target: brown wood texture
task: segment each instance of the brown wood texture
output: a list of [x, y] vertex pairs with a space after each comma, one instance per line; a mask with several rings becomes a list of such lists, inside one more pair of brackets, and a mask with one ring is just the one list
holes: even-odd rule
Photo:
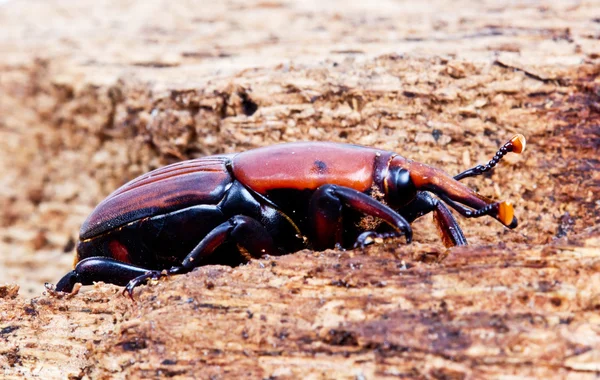
[[[598, 153], [600, 142], [600, 4], [596, 1], [549, 1], [536, 3], [453, 1], [409, 2], [223, 1], [212, 5], [193, 2], [81, 1], [77, 2], [9, 0], [0, 4], [0, 312], [0, 363], [3, 378], [300, 378], [477, 378], [510, 376], [548, 378], [595, 378], [600, 371], [600, 184]], [[444, 250], [429, 215], [414, 223], [414, 244], [391, 239], [364, 250], [309, 252], [259, 260], [238, 268], [213, 266], [138, 288], [133, 303], [116, 286], [100, 284], [63, 298], [44, 292], [44, 282], [55, 282], [71, 267], [73, 244], [81, 223], [96, 204], [117, 187], [143, 172], [180, 159], [240, 151], [283, 141], [322, 140], [355, 143], [391, 150], [454, 174], [491, 158], [498, 146], [517, 132], [529, 140], [523, 155], [510, 155], [490, 175], [464, 181], [487, 197], [513, 200], [521, 226], [509, 231], [491, 218], [459, 221], [471, 246]]]

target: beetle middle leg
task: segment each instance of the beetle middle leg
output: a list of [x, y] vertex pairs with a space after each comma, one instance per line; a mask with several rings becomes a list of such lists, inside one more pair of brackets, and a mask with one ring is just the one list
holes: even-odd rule
[[[225, 222], [219, 225], [206, 235], [186, 257], [182, 262], [180, 266], [173, 267], [167, 271], [160, 271], [158, 270], [148, 271], [132, 279], [127, 285], [124, 290], [131, 296], [135, 287], [145, 283], [151, 279], [157, 279], [166, 275], [182, 274], [187, 273], [199, 266], [203, 265], [203, 259], [209, 256], [219, 247], [227, 242], [235, 242], [242, 253], [247, 259], [254, 258], [259, 258], [265, 255], [277, 255], [280, 253], [274, 243], [273, 239], [265, 227], [258, 221], [250, 217], [242, 215], [236, 215]], [[246, 252], [250, 257], [245, 256]]]
[[[381, 219], [391, 226], [396, 231], [391, 235], [396, 236], [404, 235], [409, 243], [412, 238], [412, 230], [408, 222], [397, 212], [366, 194], [350, 188], [333, 185], [323, 185], [316, 190], [312, 196], [309, 205], [309, 214], [313, 231], [315, 249], [323, 249], [335, 246], [336, 243], [342, 242], [343, 227], [342, 214], [343, 207], [347, 207], [363, 214], [372, 216]], [[372, 233], [378, 236], [378, 232]]]

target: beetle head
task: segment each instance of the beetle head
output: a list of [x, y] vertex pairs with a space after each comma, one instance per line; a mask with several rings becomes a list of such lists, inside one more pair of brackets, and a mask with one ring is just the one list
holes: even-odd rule
[[417, 162], [411, 162], [409, 171], [411, 175], [411, 179], [418, 190], [431, 192], [462, 215], [469, 218], [487, 215], [491, 216], [499, 221], [508, 228], [515, 228], [518, 222], [514, 214], [514, 209], [511, 203], [506, 201], [496, 202], [476, 192], [443, 171]]
[[387, 175], [384, 180], [384, 187], [386, 196], [386, 200], [388, 204], [397, 209], [402, 207], [414, 200], [418, 190], [411, 176], [410, 169], [410, 165], [409, 161], [397, 155], [391, 162], [389, 166]]
[[[518, 223], [517, 219], [514, 215], [514, 209], [511, 203], [506, 201], [496, 202], [478, 193], [461, 183], [460, 179], [479, 175], [493, 168], [507, 152], [521, 153], [525, 147], [525, 138], [519, 134], [512, 138], [500, 148], [492, 160], [486, 165], [480, 165], [461, 173], [454, 177], [439, 169], [417, 162], [409, 160], [400, 156], [395, 156], [390, 162], [388, 174], [384, 181], [386, 200], [393, 207], [397, 209], [404, 207], [416, 198], [418, 192], [423, 191], [431, 192], [465, 217], [477, 217], [488, 215], [493, 217], [509, 228], [515, 228]], [[432, 211], [431, 204], [426, 202], [412, 211], [416, 216]]]

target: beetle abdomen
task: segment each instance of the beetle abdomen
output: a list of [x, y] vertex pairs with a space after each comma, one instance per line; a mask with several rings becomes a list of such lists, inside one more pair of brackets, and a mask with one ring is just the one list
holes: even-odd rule
[[390, 152], [355, 145], [320, 142], [306, 142], [284, 144], [251, 150], [237, 155], [232, 160], [233, 171], [235, 178], [257, 192], [266, 195], [269, 190], [276, 189], [314, 190], [325, 184], [332, 184], [348, 187], [363, 192], [368, 191], [374, 183], [374, 169], [379, 158], [391, 156]]
[[97, 206], [82, 226], [80, 233], [80, 239], [85, 240], [139, 219], [169, 212], [199, 204], [215, 204], [219, 202], [232, 180], [226, 166], [232, 156], [211, 156], [177, 163], [154, 170], [127, 183], [118, 189]]

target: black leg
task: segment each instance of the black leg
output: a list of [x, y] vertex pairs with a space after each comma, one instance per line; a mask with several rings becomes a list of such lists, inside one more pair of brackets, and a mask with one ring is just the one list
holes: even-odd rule
[[[467, 245], [467, 241], [458, 223], [448, 208], [441, 202], [428, 196], [423, 202], [417, 202], [426, 206], [427, 207], [431, 206], [431, 209], [422, 209], [421, 211], [433, 212], [434, 221], [438, 228], [443, 243], [447, 247], [462, 245]], [[367, 231], [359, 236], [355, 244], [355, 247], [363, 247], [371, 243], [373, 238], [380, 237], [384, 238], [389, 236], [389, 233], [377, 233], [373, 231]]]
[[460, 227], [448, 208], [440, 201], [436, 201], [435, 208], [433, 212], [434, 220], [437, 226], [444, 244], [447, 247], [463, 245], [467, 245], [467, 241]]
[[237, 215], [216, 227], [200, 241], [200, 242], [186, 257], [182, 262], [181, 266], [174, 267], [167, 271], [147, 271], [128, 282], [124, 290], [131, 296], [135, 287], [145, 283], [150, 279], [156, 279], [166, 275], [170, 275], [187, 273], [191, 271], [195, 268], [202, 265], [203, 259], [209, 256], [220, 246], [224, 243], [230, 241], [236, 242], [241, 252], [247, 259], [254, 258], [259, 258], [265, 255], [276, 255], [280, 252], [275, 246], [272, 238], [264, 226], [256, 220], [250, 217], [241, 215]]
[[433, 211], [433, 217], [445, 246], [467, 245], [467, 242], [461, 229], [456, 220], [448, 208], [442, 202], [426, 192], [420, 191], [412, 202], [400, 210], [401, 214], [411, 223], [416, 219]]
[[314, 247], [316, 249], [324, 249], [333, 247], [337, 243], [341, 243], [343, 231], [342, 208], [346, 207], [361, 213], [382, 219], [394, 229], [395, 233], [384, 235], [389, 236], [397, 236], [404, 235], [409, 243], [412, 238], [412, 229], [406, 220], [394, 210], [363, 193], [353, 189], [334, 185], [323, 185], [317, 189], [310, 200], [309, 211]]
[[90, 257], [81, 261], [75, 266], [74, 270], [65, 275], [56, 285], [55, 290], [62, 292], [71, 292], [76, 283], [80, 283], [83, 285], [90, 285], [95, 282], [102, 281], [118, 285], [125, 285], [131, 280], [148, 272], [148, 269], [118, 261], [111, 258], [103, 257]]

